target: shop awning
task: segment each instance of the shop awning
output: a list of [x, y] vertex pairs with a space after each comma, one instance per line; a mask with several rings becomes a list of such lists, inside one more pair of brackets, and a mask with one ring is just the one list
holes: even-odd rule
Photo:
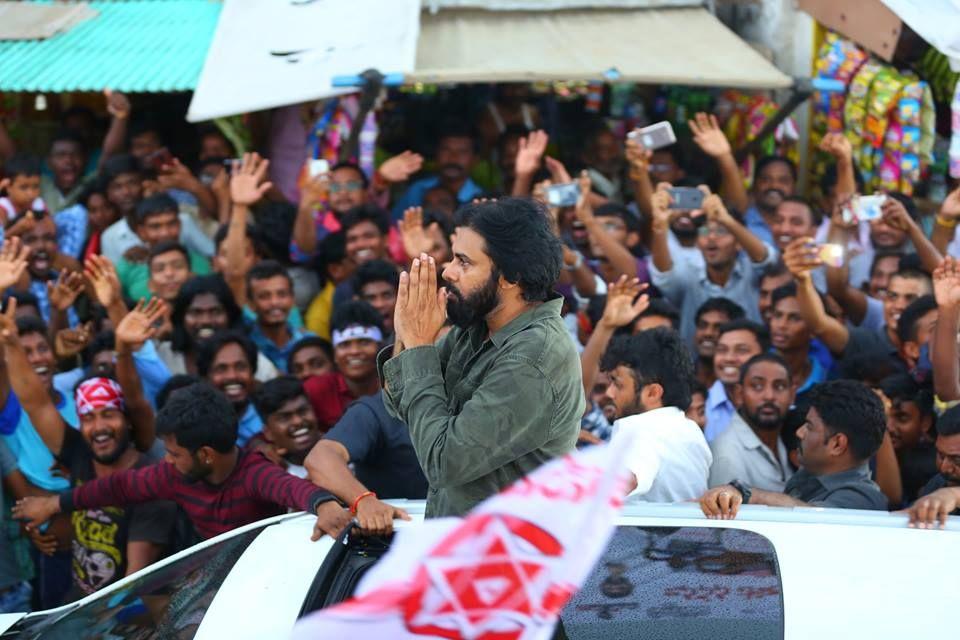
[[98, 15], [83, 21], [64, 32], [42, 40], [0, 41], [0, 91], [34, 91], [45, 92], [98, 91], [108, 88], [129, 92], [168, 92], [192, 90], [196, 85], [220, 13], [221, 3], [208, 0], [130, 0], [123, 2], [100, 1], [87, 3]]
[[[540, 3], [518, 0], [501, 0], [485, 5], [512, 9], [489, 10], [478, 0], [424, 0], [419, 16], [419, 30], [414, 59], [410, 55], [408, 36], [411, 30], [407, 22], [396, 17], [421, 0], [392, 0], [388, 5], [396, 14], [387, 32], [379, 32], [380, 15], [363, 12], [359, 23], [347, 18], [367, 1], [272, 6], [269, 12], [256, 8], [271, 0], [243, 0], [243, 11], [235, 10], [236, 0], [227, 1], [188, 115], [190, 122], [306, 101], [343, 93], [330, 86], [332, 76], [356, 74], [373, 67], [384, 73], [404, 73], [407, 82], [471, 82], [616, 79], [624, 81], [747, 88], [785, 88], [793, 82], [699, 4], [688, 0], [618, 0], [591, 4], [578, 0], [548, 0]], [[331, 56], [327, 64], [314, 55], [310, 63], [277, 61], [277, 52], [302, 51], [296, 36], [308, 27], [314, 36], [310, 49], [336, 49], [340, 32], [364, 39], [352, 56]], [[270, 27], [268, 37], [250, 38], [251, 12]], [[342, 18], [304, 24], [308, 11], [337, 12]], [[339, 25], [333, 32], [318, 27], [331, 24]], [[529, 10], [534, 6], [555, 10]]]
[[6, 0], [0, 2], [0, 40], [29, 40], [49, 38], [58, 33], [64, 32], [83, 21], [97, 15], [86, 3], [71, 3], [57, 2], [46, 4], [40, 4], [28, 2], [15, 2]]
[[610, 77], [620, 80], [653, 84], [675, 84], [748, 88], [784, 88], [792, 81], [705, 9], [696, 7], [644, 9], [579, 9], [559, 11], [522, 11], [500, 12], [477, 10], [442, 11], [422, 14], [416, 67], [411, 80], [429, 82], [471, 82], [551, 80], [598, 80]]

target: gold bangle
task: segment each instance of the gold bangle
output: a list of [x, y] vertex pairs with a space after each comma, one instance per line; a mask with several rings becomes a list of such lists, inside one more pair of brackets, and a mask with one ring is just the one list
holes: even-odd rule
[[945, 228], [955, 228], [958, 224], [958, 219], [949, 219], [945, 218], [938, 213], [935, 218], [936, 224], [937, 224]]

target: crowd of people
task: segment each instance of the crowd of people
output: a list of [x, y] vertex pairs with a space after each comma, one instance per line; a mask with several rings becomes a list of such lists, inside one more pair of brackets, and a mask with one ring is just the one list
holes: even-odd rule
[[[427, 499], [427, 516], [460, 515], [552, 457], [631, 434], [629, 501], [699, 501], [707, 517], [734, 518], [742, 503], [909, 511], [914, 526], [937, 526], [960, 506], [960, 267], [955, 237], [960, 215], [960, 187], [950, 193], [928, 225], [910, 196], [888, 192], [878, 219], [856, 220], [860, 180], [845, 136], [828, 134], [820, 148], [835, 159], [816, 203], [798, 194], [797, 167], [784, 156], [760, 157], [748, 184], [715, 117], [700, 113], [689, 124], [693, 144], [715, 164], [715, 190], [702, 183], [676, 146], [652, 150], [603, 128], [587, 132], [576, 165], [557, 160], [529, 107], [517, 104], [477, 123], [445, 122], [430, 159], [409, 150], [386, 159], [371, 173], [349, 161], [321, 168], [305, 162], [295, 203], [272, 184], [270, 162], [255, 153], [237, 154], [230, 140], [216, 129], [201, 129], [197, 159], [173, 157], [157, 129], [135, 121], [129, 101], [116, 91], [108, 96], [109, 127], [101, 144], [82, 120], [66, 119], [43, 158], [18, 150], [0, 121], [0, 292], [0, 470], [7, 502], [0, 502], [0, 612], [47, 608], [91, 593], [197, 541], [290, 509], [317, 514], [314, 536], [337, 535], [353, 522], [365, 532], [387, 533], [406, 513], [384, 501], [393, 498]], [[475, 183], [470, 172], [483, 153], [493, 153], [503, 179], [491, 190]], [[579, 197], [566, 207], [551, 204], [552, 188], [574, 184]], [[699, 190], [697, 208], [678, 209], [678, 187]], [[839, 246], [839, 261], [823, 250]]]

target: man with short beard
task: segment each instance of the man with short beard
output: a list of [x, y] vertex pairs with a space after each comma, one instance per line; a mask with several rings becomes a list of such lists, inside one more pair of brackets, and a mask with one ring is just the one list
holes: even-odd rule
[[713, 456], [708, 485], [714, 487], [738, 480], [765, 491], [782, 492], [792, 473], [787, 450], [780, 436], [785, 417], [794, 399], [792, 379], [788, 366], [778, 355], [768, 353], [754, 356], [743, 366], [739, 383], [735, 388], [735, 401], [739, 408], [726, 431], [720, 434], [710, 445]]
[[231, 404], [239, 420], [237, 432], [237, 445], [243, 447], [252, 438], [261, 432], [263, 423], [261, 417], [250, 400], [255, 384], [255, 377], [257, 362], [257, 348], [251, 340], [239, 332], [229, 331], [216, 334], [199, 345], [197, 360], [197, 371], [199, 376], [205, 379], [215, 388], [224, 394]]
[[295, 343], [302, 338], [312, 334], [290, 324], [290, 315], [295, 303], [293, 289], [293, 281], [281, 264], [271, 260], [264, 260], [252, 268], [247, 275], [247, 293], [248, 301], [256, 316], [256, 321], [250, 324], [250, 337], [262, 353], [282, 372], [287, 372], [287, 359]]
[[753, 204], [744, 214], [744, 224], [751, 233], [769, 245], [775, 245], [772, 229], [774, 225], [777, 208], [786, 197], [794, 195], [797, 181], [797, 169], [792, 161], [782, 156], [766, 156], [759, 159], [755, 167], [753, 185]]
[[[50, 285], [57, 284], [60, 265], [70, 263], [75, 271], [79, 271], [79, 266], [71, 259], [61, 259], [56, 237], [57, 230], [53, 220], [48, 216], [35, 222], [33, 227], [24, 232], [21, 237], [23, 246], [29, 248], [29, 253], [27, 265], [28, 289], [38, 300], [39, 308], [44, 322], [50, 323], [54, 312], [50, 294]], [[76, 326], [78, 322], [76, 313], [72, 306], [66, 310], [67, 321], [71, 327]]]
[[[13, 304], [0, 319], [0, 330], [11, 387], [46, 447], [69, 472], [71, 484], [77, 486], [124, 470], [146, 467], [157, 461], [160, 457], [146, 452], [155, 440], [152, 409], [143, 394], [133, 361], [133, 352], [156, 331], [150, 326], [162, 312], [162, 305], [154, 303], [150, 308], [133, 310], [116, 329], [117, 372], [127, 391], [114, 379], [96, 375], [82, 380], [77, 386], [74, 395], [80, 430], [67, 424], [30, 364], [20, 342], [13, 319]], [[73, 584], [68, 601], [85, 596], [151, 564], [160, 558], [172, 539], [177, 509], [173, 503], [157, 501], [126, 508], [94, 508], [75, 512], [72, 516], [72, 568]]]
[[299, 478], [307, 478], [307, 469], [303, 466], [306, 456], [321, 437], [316, 416], [304, 391], [302, 382], [293, 376], [280, 376], [260, 386], [253, 395], [252, 401], [258, 413], [264, 417], [263, 437], [276, 454], [287, 463], [286, 470]]
[[[574, 450], [585, 405], [577, 353], [561, 316], [562, 297], [551, 291], [560, 274], [563, 253], [546, 211], [534, 201], [515, 198], [466, 205], [457, 212], [452, 262], [442, 271], [446, 287], [437, 292], [437, 266], [434, 259], [423, 253], [401, 277], [394, 323], [397, 341], [392, 351], [384, 350], [380, 358], [380, 378], [384, 383], [384, 402], [390, 414], [408, 425], [413, 445], [430, 487], [427, 499], [426, 517], [460, 515], [549, 460]], [[448, 315], [455, 328], [438, 341]]]

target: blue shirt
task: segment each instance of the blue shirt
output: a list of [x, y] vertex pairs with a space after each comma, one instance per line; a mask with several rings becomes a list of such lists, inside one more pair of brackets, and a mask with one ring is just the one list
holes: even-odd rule
[[[392, 219], [396, 221], [402, 219], [405, 210], [410, 207], [422, 205], [425, 193], [439, 184], [439, 177], [431, 176], [414, 182], [394, 206], [392, 210]], [[457, 193], [458, 203], [465, 203], [481, 196], [486, 192], [471, 179], [468, 177]]]
[[736, 412], [736, 408], [728, 397], [723, 383], [717, 379], [708, 391], [705, 405], [706, 425], [704, 431], [704, 435], [707, 441], [711, 442], [728, 428], [733, 416]]
[[811, 353], [809, 360], [811, 364], [811, 371], [807, 378], [797, 390], [796, 393], [797, 398], [811, 389], [815, 385], [828, 380], [828, 369], [824, 367], [818, 359]]
[[766, 221], [755, 205], [751, 205], [744, 214], [744, 224], [749, 231], [764, 242], [770, 245], [775, 245], [771, 230]]
[[249, 402], [244, 413], [239, 419], [238, 428], [237, 446], [243, 448], [252, 437], [261, 432], [263, 424], [262, 420], [254, 407], [252, 402]]
[[56, 228], [56, 235], [59, 251], [63, 254], [74, 258], [81, 259], [87, 236], [88, 212], [81, 204], [75, 204], [54, 215], [54, 220]]
[[292, 336], [285, 346], [279, 347], [263, 333], [257, 323], [253, 321], [250, 325], [250, 337], [256, 345], [259, 351], [264, 355], [283, 373], [287, 373], [287, 360], [297, 342], [302, 338], [315, 335], [311, 332], [306, 331], [297, 328], [288, 323], [287, 328]]
[[[53, 473], [51, 469], [55, 464], [54, 457], [32, 424], [27, 413], [20, 404], [15, 394], [10, 393], [5, 405], [0, 411], [0, 436], [16, 459], [21, 471], [32, 484], [42, 489], [53, 492], [64, 491], [70, 487], [69, 480]], [[72, 394], [60, 394], [60, 400], [56, 407], [65, 422], [75, 428], [78, 426], [78, 419], [73, 401]]]

